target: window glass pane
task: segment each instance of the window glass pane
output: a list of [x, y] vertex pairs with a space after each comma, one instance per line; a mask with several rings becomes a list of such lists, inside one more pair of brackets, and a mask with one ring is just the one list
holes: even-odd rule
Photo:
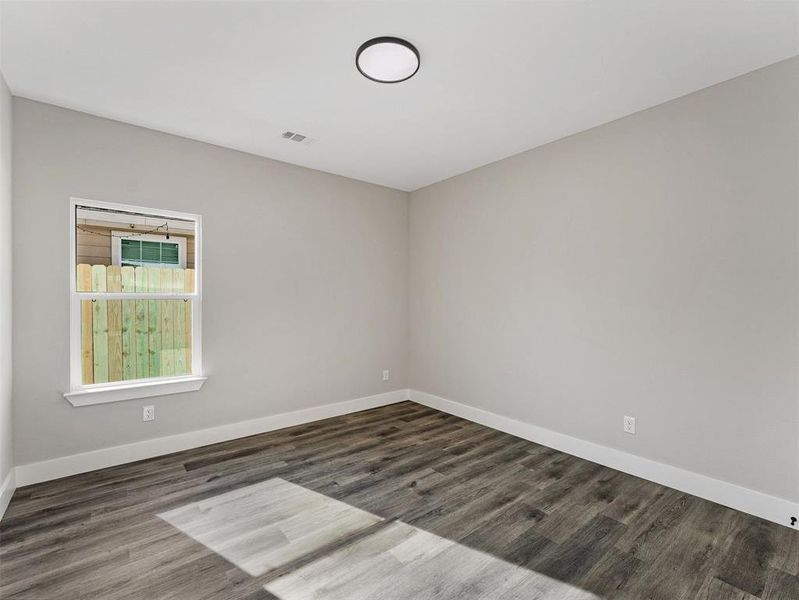
[[181, 300], [109, 300], [81, 301], [81, 363], [82, 381], [84, 385], [128, 380], [186, 375], [192, 373], [192, 323], [193, 301]]
[[142, 250], [141, 254], [142, 258], [142, 262], [151, 263], [161, 263], [161, 246], [160, 242], [143, 241], [141, 245]]
[[177, 244], [161, 243], [161, 262], [166, 265], [179, 265], [179, 249]]
[[121, 239], [121, 252], [123, 260], [140, 261], [141, 259], [141, 241], [130, 239]]

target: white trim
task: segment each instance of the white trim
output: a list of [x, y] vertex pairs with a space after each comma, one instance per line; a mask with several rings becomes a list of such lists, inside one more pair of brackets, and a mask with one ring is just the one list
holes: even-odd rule
[[8, 506], [16, 488], [15, 473], [15, 469], [13, 466], [9, 471], [3, 482], [0, 486], [0, 518], [1, 520]]
[[200, 376], [191, 376], [157, 379], [147, 379], [121, 382], [116, 382], [112, 384], [99, 384], [92, 387], [62, 394], [68, 401], [75, 407], [122, 401], [196, 391], [203, 386], [207, 378]]
[[187, 244], [187, 238], [179, 235], [172, 235], [168, 240], [165, 235], [145, 234], [138, 234], [131, 232], [112, 230], [111, 235], [113, 236], [111, 246], [112, 254], [111, 261], [112, 265], [121, 266], [121, 241], [124, 239], [130, 239], [142, 241], [155, 241], [177, 245], [179, 254], [177, 268], [186, 268]]
[[216, 427], [158, 438], [17, 466], [16, 471], [17, 486], [24, 486], [99, 469], [145, 459], [274, 430], [405, 401], [408, 399], [408, 389], [402, 389], [393, 391], [250, 420]]
[[[149, 214], [155, 216], [195, 222], [195, 290], [193, 294], [135, 294], [133, 298], [142, 299], [164, 297], [189, 299], [193, 300], [192, 337], [193, 344], [192, 355], [192, 377], [203, 378], [202, 365], [202, 215], [124, 204], [70, 197], [69, 204], [70, 244], [68, 254], [69, 267], [70, 339], [70, 391], [64, 394], [77, 397], [79, 392], [89, 392], [94, 390], [97, 384], [84, 386], [82, 382], [81, 361], [81, 344], [80, 301], [88, 297], [101, 298], [105, 296], [101, 293], [80, 293], [76, 291], [76, 207], [80, 206]], [[125, 387], [135, 390], [137, 383], [117, 382], [119, 388]], [[114, 299], [129, 299], [126, 294], [115, 294]], [[178, 393], [171, 391], [163, 393]]]
[[202, 363], [202, 306], [203, 272], [202, 233], [202, 217], [199, 215], [194, 215], [195, 224], [195, 252], [194, 256], [195, 272], [195, 287], [194, 291], [197, 301], [193, 303], [192, 334], [192, 338], [194, 347], [192, 351], [192, 374], [196, 376], [203, 376]]
[[785, 526], [790, 527], [790, 517], [799, 514], [799, 505], [789, 500], [773, 496], [694, 472], [634, 455], [615, 449], [553, 431], [508, 417], [416, 390], [410, 389], [409, 396], [412, 401], [567, 453], [629, 474], [649, 480]]

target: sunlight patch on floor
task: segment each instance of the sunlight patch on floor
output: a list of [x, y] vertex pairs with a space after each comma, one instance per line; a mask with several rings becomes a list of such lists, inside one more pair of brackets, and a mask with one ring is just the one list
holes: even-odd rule
[[321, 558], [266, 585], [266, 590], [284, 600], [420, 600], [429, 598], [439, 600], [595, 600], [597, 596], [568, 584], [531, 571], [401, 522], [394, 522], [377, 532], [325, 557]]
[[[440, 600], [599, 600], [594, 594], [401, 522], [392, 522], [371, 533], [278, 577], [263, 587], [282, 600], [421, 600], [428, 598]], [[279, 478], [275, 478], [197, 502], [160, 514], [161, 518], [252, 576], [260, 576], [381, 522], [382, 518]]]
[[275, 478], [184, 506], [158, 515], [162, 519], [212, 550], [252, 576], [259, 576], [333, 542], [379, 522], [381, 518], [279, 478]]

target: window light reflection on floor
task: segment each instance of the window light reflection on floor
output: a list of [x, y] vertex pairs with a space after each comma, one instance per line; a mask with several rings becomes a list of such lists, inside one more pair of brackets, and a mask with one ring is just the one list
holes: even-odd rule
[[282, 600], [406, 600], [433, 597], [443, 600], [505, 600], [534, 598], [544, 600], [598, 600], [597, 595], [401, 522], [388, 522], [382, 527], [374, 527], [382, 518], [279, 478], [275, 478], [197, 502], [160, 514], [161, 518], [252, 576], [260, 576], [329, 545], [370, 528], [375, 529], [350, 543], [271, 580], [263, 587]]

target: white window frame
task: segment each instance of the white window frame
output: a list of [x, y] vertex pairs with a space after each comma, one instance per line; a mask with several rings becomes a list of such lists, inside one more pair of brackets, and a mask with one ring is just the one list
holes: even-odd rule
[[131, 239], [141, 241], [152, 241], [169, 243], [178, 245], [178, 256], [179, 264], [175, 267], [166, 267], [169, 268], [186, 268], [186, 238], [179, 235], [173, 235], [168, 238], [164, 235], [150, 234], [136, 234], [129, 231], [124, 231], [114, 230], [111, 232], [112, 238], [112, 265], [121, 266], [122, 259], [121, 252], [121, 245], [122, 239]]
[[[200, 390], [207, 378], [203, 375], [202, 362], [202, 219], [201, 215], [138, 206], [77, 198], [70, 198], [69, 292], [70, 302], [70, 390], [62, 395], [74, 406], [81, 406]], [[77, 248], [77, 219], [76, 212], [78, 207], [97, 208], [130, 212], [160, 217], [192, 220], [195, 224], [195, 289], [193, 293], [170, 292], [154, 293], [82, 292], [76, 290]], [[81, 361], [81, 318], [80, 309], [82, 300], [110, 300], [152, 299], [182, 299], [191, 300], [193, 305], [192, 332], [192, 371], [190, 375], [141, 379], [84, 385], [82, 380]]]

